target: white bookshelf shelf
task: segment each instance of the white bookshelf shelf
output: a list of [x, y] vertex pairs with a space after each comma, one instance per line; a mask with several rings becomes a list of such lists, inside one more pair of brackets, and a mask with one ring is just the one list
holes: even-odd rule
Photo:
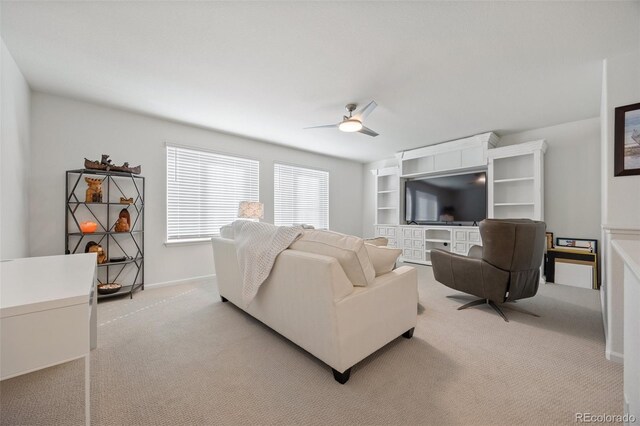
[[494, 180], [494, 183], [500, 183], [517, 182], [528, 181], [532, 181], [536, 178], [532, 177], [520, 177], [522, 178], [518, 178], [502, 179]]
[[517, 203], [513, 202], [515, 203], [494, 203], [494, 206], [498, 207], [505, 206], [532, 206], [536, 205], [532, 202], [521, 203]]
[[438, 239], [426, 238], [425, 241], [427, 242], [444, 243], [449, 243], [452, 241], [449, 239]]
[[389, 206], [387, 207], [378, 207], [378, 210], [394, 210], [398, 208], [396, 207]]
[[378, 194], [393, 193], [397, 192], [397, 190], [393, 189], [391, 190], [382, 190], [377, 192]]

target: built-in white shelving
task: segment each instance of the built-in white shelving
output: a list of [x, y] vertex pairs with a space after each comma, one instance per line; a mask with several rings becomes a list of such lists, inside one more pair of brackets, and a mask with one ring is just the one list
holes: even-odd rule
[[543, 140], [491, 149], [488, 152], [488, 217], [500, 219], [528, 218], [535, 220], [544, 220], [543, 199], [543, 182], [544, 174], [543, 161], [547, 143]]
[[397, 225], [399, 222], [399, 207], [400, 203], [399, 192], [400, 183], [398, 167], [388, 167], [371, 171], [375, 175], [376, 211], [375, 223], [378, 225]]
[[396, 155], [398, 166], [372, 170], [375, 180], [376, 214], [375, 219], [376, 235], [388, 237], [390, 246], [402, 249], [401, 261], [429, 264], [432, 250], [438, 249], [466, 255], [472, 245], [482, 245], [478, 227], [439, 225], [405, 225], [403, 217], [404, 180], [430, 176], [446, 175], [487, 170], [487, 217], [501, 219], [529, 218], [535, 220], [544, 220], [543, 191], [544, 168], [543, 164], [546, 142], [542, 140], [496, 148], [499, 138], [492, 132], [466, 138], [402, 152]]
[[520, 178], [502, 179], [494, 180], [493, 184], [502, 183], [516, 182], [525, 181], [532, 181], [536, 178], [532, 177], [524, 177]]

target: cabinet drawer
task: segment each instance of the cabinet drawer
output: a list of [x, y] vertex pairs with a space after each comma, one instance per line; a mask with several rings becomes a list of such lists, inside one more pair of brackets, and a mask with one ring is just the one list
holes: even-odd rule
[[414, 248], [422, 248], [424, 244], [425, 243], [421, 240], [413, 240], [413, 244], [412, 244]]
[[403, 234], [401, 235], [406, 238], [411, 238], [412, 234], [412, 230], [409, 228], [403, 228], [402, 230]]
[[403, 248], [411, 248], [413, 246], [412, 241], [411, 239], [407, 238], [406, 237], [403, 241]]
[[387, 236], [395, 238], [396, 236], [396, 228], [390, 227], [391, 228], [387, 228]]
[[479, 243], [481, 239], [480, 240], [480, 235], [479, 231], [469, 231], [468, 234], [468, 241]]
[[460, 254], [465, 254], [468, 252], [467, 247], [468, 244], [463, 242], [456, 242], [453, 246], [453, 251]]
[[421, 260], [422, 258], [422, 251], [420, 250], [413, 250], [413, 259], [417, 260]]
[[376, 230], [376, 236], [387, 236], [386, 228], [382, 227], [377, 227]]
[[467, 241], [467, 235], [468, 235], [466, 230], [455, 230], [454, 233], [454, 240], [457, 241]]
[[414, 229], [412, 233], [413, 238], [418, 239], [423, 239], [423, 231], [420, 229]]
[[397, 242], [394, 238], [390, 238], [389, 237], [387, 246], [389, 247], [396, 248], [397, 246]]
[[412, 255], [413, 251], [410, 249], [406, 248], [404, 249], [403, 250], [403, 257], [410, 259], [414, 258], [413, 257]]

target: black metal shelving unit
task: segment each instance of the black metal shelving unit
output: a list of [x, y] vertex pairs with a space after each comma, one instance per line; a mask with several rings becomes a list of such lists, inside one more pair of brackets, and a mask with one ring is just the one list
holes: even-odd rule
[[[86, 169], [66, 170], [65, 195], [65, 254], [83, 253], [86, 243], [91, 240], [103, 246], [109, 259], [123, 256], [127, 259], [120, 261], [109, 261], [98, 265], [98, 284], [116, 282], [127, 268], [134, 268], [135, 274], [129, 283], [119, 283], [123, 286], [118, 292], [110, 294], [98, 294], [98, 300], [106, 298], [128, 295], [132, 298], [134, 292], [138, 289], [144, 290], [144, 209], [145, 177], [123, 172], [105, 171]], [[103, 202], [84, 202], [86, 186], [82, 185], [85, 177], [95, 178], [102, 177]], [[131, 218], [131, 226], [129, 232], [115, 232], [115, 224], [121, 208], [128, 208]], [[95, 221], [98, 225], [98, 231], [91, 233], [83, 233], [80, 228], [80, 222], [87, 220]], [[120, 197], [128, 198], [133, 197], [133, 204], [120, 203], [111, 198]]]

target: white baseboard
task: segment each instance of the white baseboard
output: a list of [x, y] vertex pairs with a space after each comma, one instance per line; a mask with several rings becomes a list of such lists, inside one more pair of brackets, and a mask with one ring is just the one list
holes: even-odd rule
[[607, 349], [605, 352], [606, 359], [607, 359], [614, 362], [620, 363], [622, 364], [624, 360], [624, 355]]
[[197, 283], [205, 281], [214, 281], [216, 276], [215, 274], [210, 274], [208, 275], [200, 276], [183, 279], [156, 283], [150, 284], [145, 284], [145, 289], [150, 288], [157, 288], [169, 286]]

